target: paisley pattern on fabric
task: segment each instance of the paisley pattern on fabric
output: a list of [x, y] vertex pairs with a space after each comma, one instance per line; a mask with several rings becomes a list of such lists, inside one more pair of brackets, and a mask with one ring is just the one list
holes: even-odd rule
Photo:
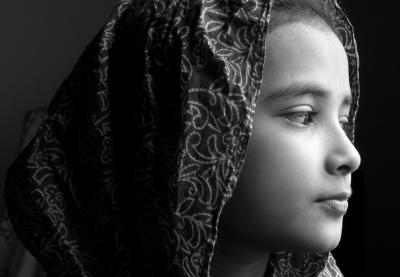
[[[122, 0], [107, 23], [86, 49], [73, 70], [57, 92], [48, 109], [47, 114], [36, 136], [17, 158], [8, 171], [5, 194], [9, 216], [21, 240], [40, 262], [50, 276], [209, 276], [209, 269], [216, 238], [218, 220], [224, 206], [231, 196], [242, 167], [252, 127], [256, 102], [259, 92], [265, 55], [265, 40], [272, 1], [263, 0], [138, 0], [134, 1]], [[265, 276], [342, 276], [331, 254], [309, 254], [273, 253]], [[349, 59], [351, 85], [354, 102], [351, 112], [352, 119], [346, 129], [350, 138], [354, 140], [354, 120], [358, 106], [359, 85], [358, 72], [358, 56], [352, 27], [336, 2], [326, 0], [336, 7], [341, 38]]]

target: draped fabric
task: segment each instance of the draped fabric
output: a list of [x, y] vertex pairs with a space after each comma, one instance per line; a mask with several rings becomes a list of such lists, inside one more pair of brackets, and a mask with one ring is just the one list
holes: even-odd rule
[[[0, 277], [37, 277], [44, 276], [43, 270], [39, 265], [36, 259], [26, 250], [24, 246], [19, 240], [14, 231], [6, 210], [3, 203], [0, 199]], [[28, 111], [24, 117], [21, 135], [19, 142], [18, 149], [23, 149], [29, 142], [35, 134], [45, 114], [46, 110], [45, 108], [40, 107]]]
[[[5, 190], [5, 197], [10, 218], [18, 235], [27, 248], [40, 262], [50, 276], [209, 276], [210, 263], [216, 239], [218, 218], [225, 204], [231, 196], [241, 171], [252, 127], [256, 100], [260, 93], [261, 76], [265, 57], [265, 41], [272, 2], [267, 0], [121, 0], [108, 22], [87, 47], [71, 73], [65, 80], [53, 98], [38, 132], [9, 168]], [[331, 253], [316, 253], [298, 254], [281, 252], [272, 254], [265, 276], [342, 276]], [[357, 50], [352, 26], [335, 1], [328, 1], [336, 10], [337, 28], [348, 56], [352, 92], [354, 100], [346, 130], [350, 140], [354, 140], [354, 122], [358, 104], [359, 87]]]

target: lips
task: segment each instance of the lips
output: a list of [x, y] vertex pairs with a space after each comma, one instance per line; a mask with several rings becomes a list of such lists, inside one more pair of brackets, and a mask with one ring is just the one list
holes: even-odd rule
[[346, 201], [350, 198], [352, 193], [350, 189], [349, 191], [343, 191], [339, 193], [330, 195], [328, 196], [324, 196], [318, 199], [317, 202], [320, 202], [330, 200]]
[[351, 195], [351, 191], [344, 191], [339, 193], [330, 195], [319, 199], [317, 201], [321, 206], [323, 208], [331, 214], [338, 215], [340, 216], [345, 214], [347, 212], [348, 206], [348, 199], [349, 199]]
[[348, 201], [346, 200], [324, 200], [324, 201], [317, 202], [323, 206], [324, 209], [328, 210], [328, 211], [338, 215], [343, 215], [347, 212], [348, 206]]

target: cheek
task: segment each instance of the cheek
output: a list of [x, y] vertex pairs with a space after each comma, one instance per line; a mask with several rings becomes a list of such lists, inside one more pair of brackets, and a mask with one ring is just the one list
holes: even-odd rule
[[306, 188], [302, 188], [301, 184], [307, 184], [312, 185], [321, 172], [322, 168], [322, 152], [316, 141], [299, 133], [298, 134], [293, 131], [288, 131], [281, 127], [267, 129], [266, 127], [257, 129], [250, 141], [246, 158], [245, 164], [243, 168], [243, 173], [255, 181], [270, 185], [269, 189], [280, 191], [285, 194], [287, 189], [301, 190]]
[[274, 222], [279, 221], [283, 222], [292, 220], [310, 206], [317, 192], [320, 184], [319, 175], [321, 171], [321, 165], [320, 154], [317, 147], [313, 147], [311, 142], [303, 139], [299, 136], [282, 132], [282, 129], [275, 128], [257, 128], [254, 133], [250, 141], [245, 163], [238, 184], [238, 194], [241, 198], [242, 203], [252, 203], [247, 207], [255, 211], [253, 215], [264, 220]]

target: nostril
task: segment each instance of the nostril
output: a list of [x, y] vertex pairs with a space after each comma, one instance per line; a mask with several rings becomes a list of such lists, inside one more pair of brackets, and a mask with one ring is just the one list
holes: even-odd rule
[[348, 165], [342, 165], [340, 166], [339, 166], [337, 170], [340, 172], [344, 173], [348, 173], [352, 170], [351, 169]]

